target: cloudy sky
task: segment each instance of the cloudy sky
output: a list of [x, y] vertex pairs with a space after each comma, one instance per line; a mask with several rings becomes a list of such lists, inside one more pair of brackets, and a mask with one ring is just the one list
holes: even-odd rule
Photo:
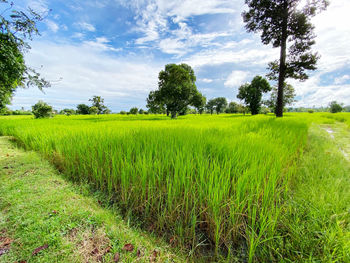
[[[64, 0], [20, 0], [14, 2], [18, 9], [29, 6], [38, 11], [52, 10], [39, 27], [42, 35], [31, 42], [32, 50], [26, 54], [26, 63], [41, 72], [53, 84], [43, 94], [35, 88], [18, 90], [13, 100], [11, 108], [16, 109], [24, 106], [27, 110], [41, 98], [58, 109], [67, 108], [75, 108], [77, 104], [86, 103], [94, 95], [102, 96], [109, 107], [115, 112], [129, 109], [133, 106], [145, 108], [145, 100], [149, 92], [157, 88], [157, 79], [159, 71], [168, 63], [187, 63], [193, 67], [197, 76], [197, 86], [201, 92], [209, 98], [224, 96], [231, 101], [237, 101], [236, 96], [240, 85], [251, 80], [256, 74], [265, 75], [268, 62], [278, 58], [279, 51], [269, 46], [262, 45], [259, 36], [245, 31], [241, 13], [245, 9], [244, 0]], [[350, 31], [348, 26], [350, 6], [350, 0], [332, 0], [328, 10], [312, 19], [316, 27], [317, 43], [314, 48], [321, 56], [317, 71], [310, 73], [310, 79], [305, 82], [289, 81], [296, 89], [298, 102], [293, 106], [326, 106], [332, 99], [350, 105]], [[0, 8], [5, 8], [3, 3]]]

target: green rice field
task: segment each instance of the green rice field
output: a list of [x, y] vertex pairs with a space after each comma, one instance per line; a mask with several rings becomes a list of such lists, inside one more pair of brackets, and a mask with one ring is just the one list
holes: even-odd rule
[[[233, 262], [237, 261], [258, 262], [280, 261], [283, 256], [277, 248], [286, 237], [281, 234], [281, 219], [286, 214], [285, 203], [293, 191], [301, 157], [307, 152], [309, 129], [314, 124], [331, 124], [337, 122], [342, 122], [350, 126], [350, 114], [306, 113], [294, 113], [278, 119], [271, 115], [246, 116], [234, 114], [181, 116], [176, 120], [172, 120], [162, 115], [152, 115], [56, 116], [50, 119], [34, 119], [30, 116], [0, 117], [0, 135], [14, 136], [18, 144], [25, 148], [37, 151], [52, 162], [66, 177], [76, 182], [91, 184], [97, 189], [105, 193], [105, 198], [118, 205], [124, 216], [132, 217], [134, 223], [161, 236], [172, 245], [181, 247], [195, 257], [207, 258], [207, 261], [220, 261]], [[344, 262], [345, 256], [341, 260], [328, 262]]]

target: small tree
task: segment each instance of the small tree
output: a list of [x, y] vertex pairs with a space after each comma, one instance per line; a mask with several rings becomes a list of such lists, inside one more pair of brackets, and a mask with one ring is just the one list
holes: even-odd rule
[[226, 108], [225, 112], [228, 113], [238, 113], [239, 111], [239, 104], [235, 102], [230, 102], [228, 106], [228, 108]]
[[107, 108], [104, 104], [104, 99], [102, 97], [98, 96], [92, 96], [94, 97], [88, 100], [91, 101], [92, 101], [92, 106], [97, 108], [98, 110], [97, 109], [97, 114], [103, 114], [107, 109]]
[[129, 114], [137, 115], [138, 113], [138, 108], [136, 107], [132, 107], [134, 108], [131, 108], [129, 112], [131, 113]]
[[164, 69], [159, 73], [158, 90], [151, 92], [147, 100], [147, 106], [151, 110], [150, 106], [155, 107], [162, 108], [166, 109], [167, 113], [171, 112], [171, 118], [176, 118], [179, 113], [185, 112], [188, 106], [193, 106], [193, 97], [199, 93], [195, 84], [196, 78], [193, 69], [189, 65], [185, 64], [175, 65], [177, 64], [167, 64]]
[[335, 102], [337, 101], [333, 101], [329, 104], [330, 110], [330, 112], [333, 113], [337, 113], [342, 111], [343, 109], [342, 104]]
[[140, 114], [144, 114], [144, 110], [142, 109], [143, 108], [139, 109], [138, 113]]
[[258, 114], [261, 106], [262, 93], [265, 93], [271, 90], [271, 87], [267, 80], [260, 76], [255, 76], [251, 83], [247, 83], [243, 85], [239, 88], [239, 93], [237, 96], [238, 99], [244, 100], [246, 105], [248, 105], [252, 115], [254, 115]]
[[213, 113], [215, 109], [216, 103], [215, 99], [210, 99], [207, 103], [205, 107], [210, 114], [214, 114]]
[[226, 108], [228, 103], [227, 104], [227, 99], [223, 97], [219, 97], [215, 99], [214, 98], [215, 104], [215, 110], [217, 114], [222, 113], [225, 109]]
[[77, 105], [77, 108], [76, 113], [79, 114], [86, 115], [90, 114], [90, 107], [88, 105], [84, 104], [81, 104]]
[[53, 109], [51, 106], [44, 102], [40, 100], [33, 106], [32, 107], [32, 113], [33, 113], [35, 118], [47, 118], [52, 116]]

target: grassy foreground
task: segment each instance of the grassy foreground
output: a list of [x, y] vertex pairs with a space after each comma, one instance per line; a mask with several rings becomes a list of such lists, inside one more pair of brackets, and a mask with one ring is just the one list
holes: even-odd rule
[[[186, 116], [173, 121], [163, 116], [62, 116], [47, 120], [36, 120], [20, 117], [0, 118], [0, 135], [14, 135], [18, 143], [28, 149], [34, 149], [50, 160], [71, 180], [91, 183], [104, 194], [106, 202], [111, 201], [121, 208], [125, 217], [133, 216], [132, 222], [141, 222], [141, 226], [162, 235], [172, 246], [185, 247], [195, 259], [208, 257], [208, 261], [243, 262], [347, 262], [349, 251], [348, 187], [349, 166], [339, 148], [337, 136], [333, 141], [329, 134], [311, 123], [338, 125], [337, 121], [344, 121], [341, 132], [348, 134], [346, 125], [350, 115], [314, 114], [290, 114], [282, 119], [266, 116], [255, 116], [225, 115], [216, 116]], [[339, 221], [333, 219], [339, 214], [343, 215]]]
[[[68, 183], [52, 168], [48, 162], [40, 158], [39, 154], [32, 152], [26, 152], [17, 148], [9, 141], [9, 137], [0, 137], [0, 262], [119, 262], [131, 262], [184, 262], [185, 260], [169, 252], [165, 244], [139, 230], [130, 228], [118, 215], [100, 207], [97, 194], [94, 198], [85, 196], [81, 192], [89, 193], [88, 191]], [[134, 246], [133, 250], [128, 252], [131, 248], [125, 244], [130, 244]]]

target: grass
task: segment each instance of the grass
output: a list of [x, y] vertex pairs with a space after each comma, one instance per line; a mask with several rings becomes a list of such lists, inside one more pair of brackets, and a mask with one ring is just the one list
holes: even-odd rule
[[[0, 262], [114, 262], [115, 255], [119, 253], [121, 262], [150, 262], [149, 258], [156, 249], [158, 262], [184, 262], [184, 259], [170, 252], [166, 245], [155, 238], [137, 229], [133, 229], [114, 212], [101, 208], [97, 199], [101, 196], [88, 197], [89, 190], [68, 183], [45, 161], [35, 152], [28, 152], [15, 148], [8, 138], [0, 137], [0, 250], [7, 252], [0, 257]], [[131, 253], [123, 250], [124, 244], [132, 243], [135, 248]], [[49, 246], [33, 256], [34, 250], [45, 245]], [[139, 249], [141, 257], [136, 256]]]
[[[289, 227], [298, 226], [298, 222], [293, 221], [293, 199], [298, 204], [302, 204], [302, 196], [299, 200], [296, 195], [292, 195], [302, 185], [303, 171], [299, 169], [301, 157], [318, 158], [310, 149], [305, 155], [309, 125], [313, 122], [331, 124], [337, 121], [326, 114], [290, 114], [281, 120], [270, 116], [247, 116], [223, 114], [219, 116], [184, 116], [175, 121], [162, 116], [122, 116], [118, 115], [100, 116], [60, 116], [46, 120], [34, 120], [29, 117], [5, 117], [0, 119], [0, 134], [15, 136], [18, 143], [26, 148], [38, 151], [52, 162], [69, 178], [74, 181], [91, 183], [100, 191], [105, 193], [106, 200], [115, 203], [126, 217], [132, 217], [132, 222], [141, 222], [140, 226], [162, 235], [172, 245], [187, 249], [194, 258], [205, 253], [209, 261], [239, 261], [260, 262], [288, 258], [299, 260], [296, 254], [288, 252], [290, 247], [298, 251], [297, 235], [288, 234], [286, 239], [285, 233], [290, 233]], [[313, 254], [303, 253], [313, 259], [324, 258], [319, 250]], [[304, 164], [309, 168], [313, 166], [311, 162]], [[317, 178], [317, 174], [313, 174], [313, 178]], [[314, 212], [310, 210], [306, 214]]]

